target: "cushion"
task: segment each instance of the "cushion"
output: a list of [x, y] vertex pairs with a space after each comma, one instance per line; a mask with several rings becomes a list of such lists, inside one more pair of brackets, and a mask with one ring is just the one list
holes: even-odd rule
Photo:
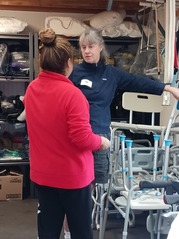
[[[137, 37], [141, 37], [142, 35], [139, 29], [137, 24], [133, 22], [128, 21], [124, 21], [124, 22], [120, 24], [117, 28], [121, 33], [122, 36]], [[146, 35], [149, 36], [152, 34], [152, 30], [146, 26], [142, 26], [143, 29]]]
[[121, 12], [111, 11], [104, 11], [94, 15], [94, 16], [91, 17], [90, 22], [90, 26], [99, 30], [101, 30], [105, 28], [106, 27], [112, 26], [116, 26], [122, 23], [124, 18], [125, 18], [125, 11], [123, 10], [119, 11]]
[[13, 34], [14, 32], [14, 34], [22, 32], [27, 26], [28, 24], [25, 22], [12, 17], [0, 17], [0, 33]]
[[87, 28], [89, 28], [87, 25], [80, 21], [76, 19], [71, 17], [67, 17], [51, 16], [52, 17], [47, 17], [45, 20], [45, 26], [46, 28], [50, 28], [54, 30], [56, 34], [58, 34], [66, 36], [70, 36], [74, 37], [76, 36], [80, 36], [83, 31]]
[[[113, 37], [127, 36], [128, 37], [142, 37], [142, 35], [139, 29], [137, 24], [133, 22], [128, 21], [124, 21], [119, 25], [115, 26], [105, 27], [101, 32], [102, 36]], [[152, 30], [146, 26], [142, 26], [142, 27], [144, 31], [147, 36], [151, 36], [152, 32]]]

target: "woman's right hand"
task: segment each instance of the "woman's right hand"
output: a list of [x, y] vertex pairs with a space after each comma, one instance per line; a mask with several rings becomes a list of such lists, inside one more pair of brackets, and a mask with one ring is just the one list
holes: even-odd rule
[[102, 141], [101, 145], [100, 150], [107, 150], [110, 146], [110, 141], [106, 138], [102, 136], [101, 137]]

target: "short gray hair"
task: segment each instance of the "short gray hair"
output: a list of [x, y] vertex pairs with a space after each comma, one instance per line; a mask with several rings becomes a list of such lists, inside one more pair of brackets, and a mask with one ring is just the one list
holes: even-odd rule
[[100, 32], [95, 29], [89, 28], [91, 29], [87, 29], [80, 35], [79, 42], [80, 48], [85, 40], [86, 41], [90, 44], [99, 44], [103, 46], [103, 48], [101, 52], [101, 58], [105, 60], [107, 57], [108, 59], [109, 54], [107, 52], [105, 47], [105, 43], [103, 38], [100, 33]]

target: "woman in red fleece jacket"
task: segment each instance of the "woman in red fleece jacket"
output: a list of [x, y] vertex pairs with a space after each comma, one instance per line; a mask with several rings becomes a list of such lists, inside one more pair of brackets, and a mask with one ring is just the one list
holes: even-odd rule
[[28, 87], [25, 95], [24, 102], [26, 113], [26, 117], [27, 127], [30, 145], [30, 178], [34, 182], [37, 189], [39, 202], [38, 215], [38, 235], [39, 239], [59, 239], [65, 213], [67, 217], [71, 233], [72, 239], [92, 239], [91, 220], [91, 193], [90, 184], [94, 179], [94, 164], [92, 152], [99, 149], [107, 149], [110, 145], [109, 141], [105, 138], [93, 133], [89, 121], [89, 105], [84, 95], [73, 84], [67, 77], [71, 74], [73, 67], [73, 49], [69, 42], [64, 39], [57, 36], [50, 28], [39, 33], [41, 44], [39, 48], [39, 52], [41, 72], [36, 79], [31, 82]]

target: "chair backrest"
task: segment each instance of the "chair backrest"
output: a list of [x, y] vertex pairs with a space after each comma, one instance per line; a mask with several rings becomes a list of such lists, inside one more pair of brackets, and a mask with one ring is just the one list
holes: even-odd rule
[[[154, 155], [155, 151], [154, 147], [137, 147], [135, 148], [131, 148], [132, 154], [132, 167], [136, 167], [148, 170], [153, 170], [154, 166]], [[162, 168], [163, 166], [163, 161], [164, 151], [160, 148], [159, 147], [157, 154], [158, 154], [157, 161], [157, 166], [158, 168]], [[121, 151], [119, 151], [118, 157], [116, 160], [115, 170], [119, 169], [121, 167], [122, 163], [122, 158]], [[127, 149], [125, 149], [125, 154], [127, 160]], [[126, 167], [128, 167], [128, 161], [126, 161]]]
[[125, 110], [129, 110], [130, 112], [129, 119], [129, 123], [132, 124], [133, 122], [133, 111], [147, 113], [151, 113], [151, 125], [155, 125], [155, 113], [159, 113], [163, 110], [162, 101], [162, 96], [155, 95], [151, 94], [140, 93], [130, 92], [125, 92], [122, 97], [122, 106]]

